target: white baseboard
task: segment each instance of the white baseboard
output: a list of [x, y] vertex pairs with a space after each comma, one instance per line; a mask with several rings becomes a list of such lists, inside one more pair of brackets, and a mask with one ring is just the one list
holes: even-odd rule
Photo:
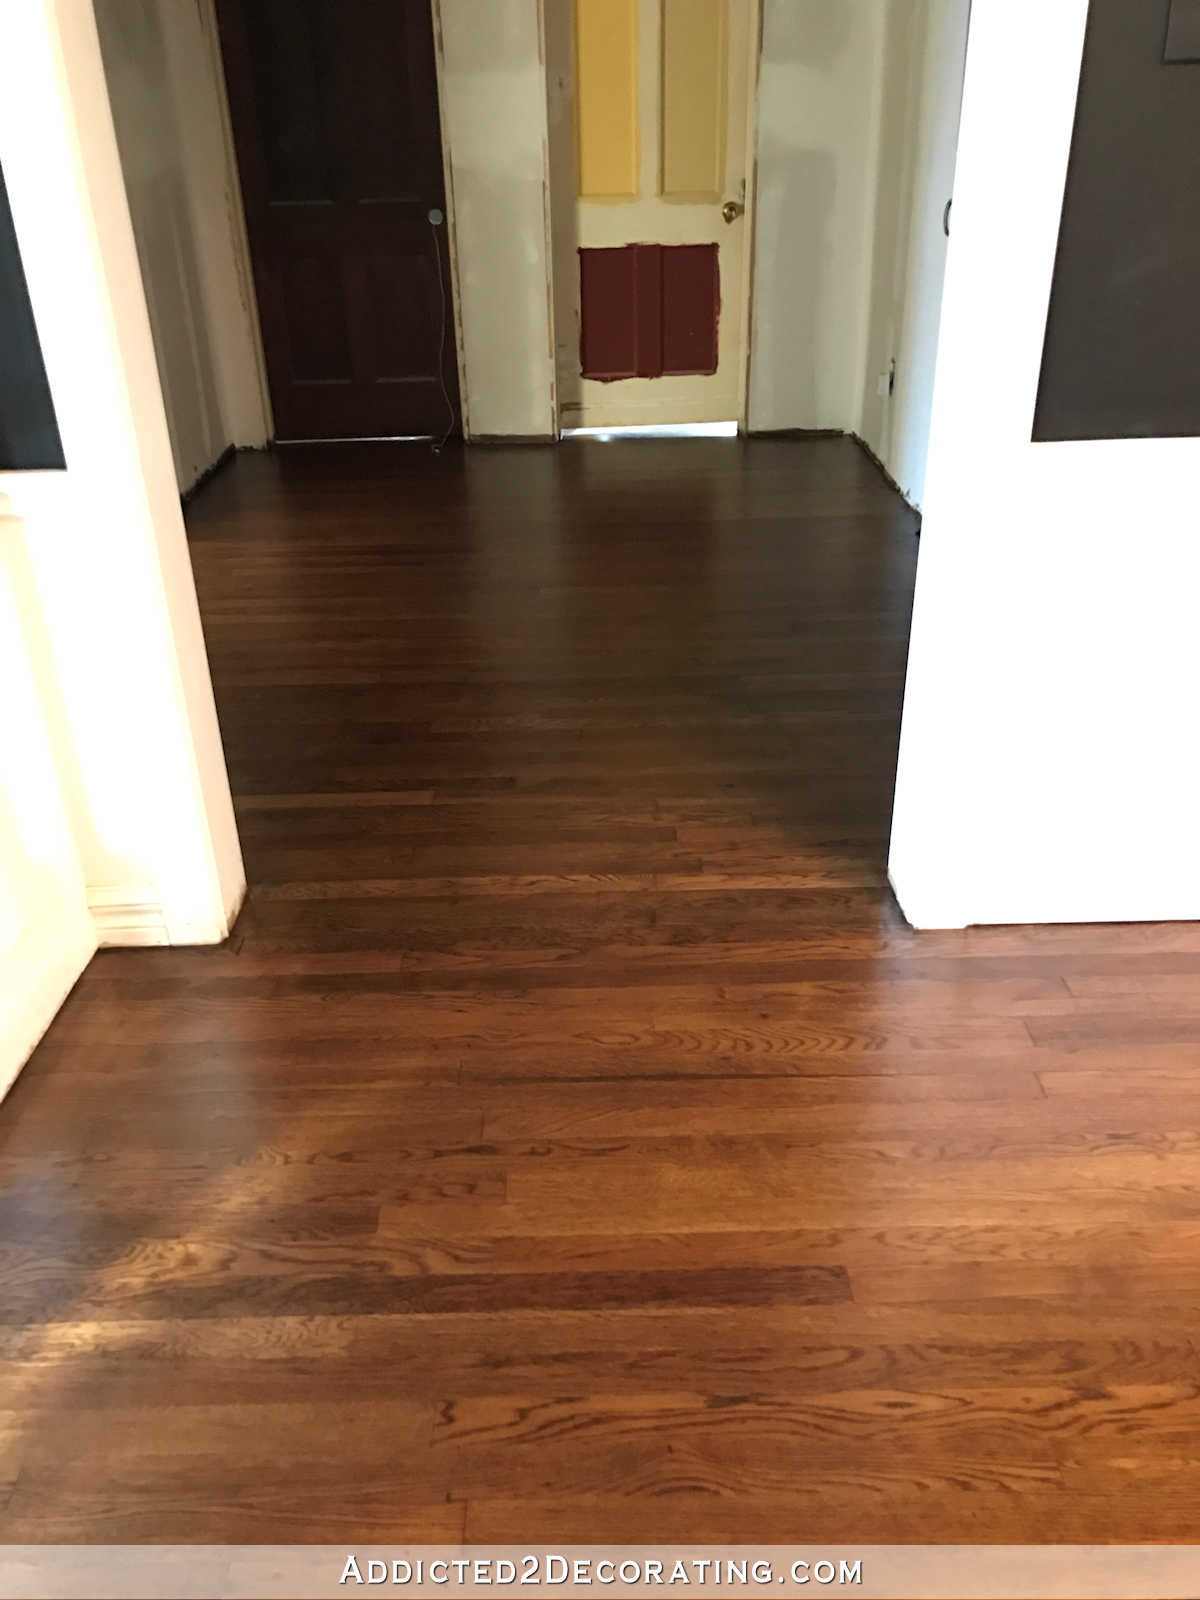
[[242, 879], [229, 906], [218, 910], [213, 919], [172, 920], [160, 900], [145, 897], [145, 886], [136, 883], [125, 886], [90, 886], [87, 892], [88, 904], [99, 947], [191, 946], [221, 944], [228, 936], [245, 896], [245, 883]]
[[122, 891], [92, 887], [88, 892], [88, 903], [100, 946], [156, 946], [169, 944], [167, 924], [162, 905], [155, 901], [125, 899]]

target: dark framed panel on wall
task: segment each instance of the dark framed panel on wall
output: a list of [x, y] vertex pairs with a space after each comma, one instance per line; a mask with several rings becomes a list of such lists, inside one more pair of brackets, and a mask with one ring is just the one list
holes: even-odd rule
[[1091, 0], [1073, 139], [1043, 358], [1033, 438], [1039, 441], [1200, 435], [1200, 0]]
[[0, 471], [62, 468], [65, 464], [55, 413], [45, 369], [2, 171], [0, 171], [0, 374]]

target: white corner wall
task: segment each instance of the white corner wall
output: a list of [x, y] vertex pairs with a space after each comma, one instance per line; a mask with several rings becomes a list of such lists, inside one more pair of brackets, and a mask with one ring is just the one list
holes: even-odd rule
[[[947, 247], [944, 219], [946, 202], [953, 194], [964, 61], [970, 0], [892, 0], [888, 24], [874, 266], [866, 367], [863, 377], [861, 433], [913, 505], [922, 506]], [[894, 385], [889, 392], [888, 377], [895, 362]]]
[[889, 870], [902, 908], [915, 926], [1200, 919], [1200, 853], [1195, 834], [1200, 768], [1193, 731], [1200, 658], [1194, 612], [1200, 581], [1200, 439], [1145, 439], [1034, 444], [1031, 438], [1087, 15], [1087, 0], [974, 0], [932, 422], [926, 501], [899, 762]]
[[92, 6], [73, 0], [7, 0], [4, 23], [6, 82], [0, 102], [0, 154], [67, 463], [66, 472], [10, 475], [5, 483], [11, 515], [21, 520], [61, 704], [74, 775], [64, 784], [94, 923], [102, 942], [207, 943], [226, 936], [245, 888], [143, 287], [112, 122]]
[[911, 238], [923, 59], [932, 0], [888, 0], [885, 44], [878, 176], [866, 360], [862, 381], [860, 435], [882, 460], [888, 461], [895, 396], [886, 392], [892, 361], [898, 357], [905, 299], [908, 252]]
[[[2, 1098], [97, 946], [97, 933], [88, 911], [82, 868], [65, 791], [70, 751], [47, 633], [29, 559], [30, 529], [14, 507], [7, 489], [19, 476], [0, 473], [0, 872], [0, 1094]], [[19, 475], [40, 481], [46, 475], [35, 473]]]
[[888, 0], [764, 0], [757, 120], [757, 169], [748, 426], [753, 430], [804, 429], [859, 430], [868, 326]]
[[230, 446], [261, 447], [271, 433], [237, 173], [233, 155], [212, 0], [94, 0], [113, 118], [150, 318], [179, 489], [185, 492]]
[[540, 0], [434, 0], [448, 211], [454, 257], [464, 431], [469, 438], [549, 439], [556, 434], [555, 378], [550, 251], [547, 108]]

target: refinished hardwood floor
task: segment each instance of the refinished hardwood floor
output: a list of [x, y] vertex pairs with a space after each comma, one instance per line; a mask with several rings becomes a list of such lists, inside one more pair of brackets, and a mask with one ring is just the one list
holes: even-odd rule
[[419, 447], [328, 447], [239, 458], [191, 508], [194, 558], [252, 891], [225, 948], [101, 953], [0, 1111], [0, 1526], [5, 1540], [1010, 1541], [1192, 1540], [1200, 1521], [1200, 930], [1193, 926], [1015, 928], [914, 936], [885, 889], [884, 863], [916, 544], [910, 515], [851, 442], [759, 440], [429, 452]]

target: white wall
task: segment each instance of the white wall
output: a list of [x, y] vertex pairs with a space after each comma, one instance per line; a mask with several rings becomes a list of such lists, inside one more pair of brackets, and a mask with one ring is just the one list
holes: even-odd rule
[[96, 20], [157, 357], [179, 488], [184, 491], [231, 446], [261, 446], [271, 436], [236, 167], [232, 158], [225, 93], [211, 0], [95, 0]]
[[29, 556], [32, 530], [16, 509], [7, 490], [10, 476], [0, 474], [0, 733], [0, 1097], [6, 1091], [96, 947], [97, 933], [88, 911], [83, 874], [65, 791], [70, 765], [70, 745], [47, 634]]
[[[888, 25], [882, 139], [868, 352], [863, 387], [861, 433], [913, 504], [922, 505], [947, 244], [943, 222], [946, 203], [953, 191], [969, 0], [892, 0]], [[888, 393], [887, 376], [895, 361], [894, 391]]]
[[898, 352], [905, 291], [920, 117], [920, 95], [928, 18], [933, 0], [888, 0], [883, 73], [878, 182], [874, 218], [873, 264], [865, 370], [863, 376], [859, 434], [882, 459], [888, 453], [894, 397], [882, 390]]
[[967, 30], [971, 0], [929, 0], [914, 110], [918, 113], [909, 210], [909, 230], [900, 283], [895, 392], [888, 402], [888, 431], [878, 452], [906, 496], [919, 507], [923, 502], [934, 382], [948, 241], [944, 223], [946, 202], [953, 196]]
[[555, 382], [550, 253], [546, 87], [539, 0], [435, 0], [442, 120], [447, 169], [447, 196], [456, 266], [456, 293], [464, 426], [468, 436], [548, 438], [555, 433]]
[[5, 93], [0, 98], [0, 155], [67, 463], [66, 472], [12, 475], [5, 481], [13, 515], [21, 519], [74, 766], [67, 796], [93, 918], [101, 939], [119, 942], [213, 943], [227, 934], [245, 886], [183, 525], [158, 373], [92, 9], [76, 0], [7, 0], [5, 11]]
[[866, 357], [888, 0], [765, 0], [757, 121], [757, 211], [752, 299], [752, 342], [748, 419], [751, 429], [859, 429], [862, 379]]
[[889, 867], [903, 911], [917, 927], [1003, 922], [1134, 921], [1200, 917], [1200, 851], [1196, 843], [1196, 685], [1200, 667], [1194, 611], [1200, 580], [1200, 439], [1151, 439], [1034, 444], [1031, 436], [1087, 13], [1087, 0], [974, 0], [931, 436], [926, 498]]
[[[749, 426], [759, 429], [840, 429], [856, 433], [870, 445], [914, 504], [921, 504], [946, 246], [941, 215], [952, 190], [969, 0], [765, 0], [758, 112], [758, 211], [756, 228]], [[893, 360], [896, 368], [894, 391], [887, 388]]]

